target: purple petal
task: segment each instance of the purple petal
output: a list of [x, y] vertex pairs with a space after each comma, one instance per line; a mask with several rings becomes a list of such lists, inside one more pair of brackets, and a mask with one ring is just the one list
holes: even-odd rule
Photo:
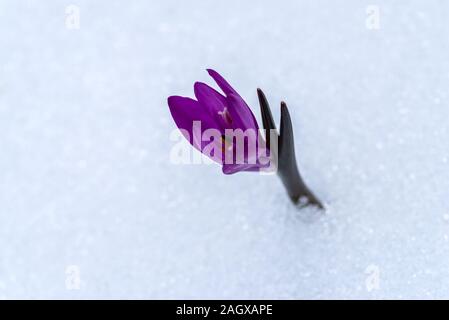
[[232, 126], [235, 129], [240, 129], [244, 130], [250, 129], [258, 131], [259, 128], [256, 120], [252, 112], [243, 99], [237, 94], [231, 94], [227, 97], [229, 112], [233, 121]]
[[239, 172], [257, 172], [261, 170], [259, 169], [270, 167], [270, 163], [263, 164], [263, 165], [259, 163], [253, 164], [229, 164], [223, 163], [222, 170], [223, 173], [229, 175]]
[[[190, 134], [189, 141], [194, 147], [200, 151], [202, 151], [205, 146], [210, 143], [207, 141], [202, 141], [201, 136], [204, 131], [208, 129], [215, 129], [221, 132], [221, 128], [211, 116], [209, 112], [205, 112], [204, 107], [197, 101], [190, 98], [175, 96], [170, 96], [168, 99], [168, 104], [173, 118], [179, 129], [185, 130]], [[201, 121], [201, 131], [193, 130], [193, 121]]]
[[[249, 136], [245, 137], [244, 143], [243, 150], [237, 150], [235, 143], [230, 150], [226, 150], [226, 156], [223, 160], [223, 167], [222, 169], [224, 174], [233, 174], [242, 171], [252, 171], [250, 172], [258, 171], [262, 168], [266, 168], [270, 167], [270, 157], [264, 141], [260, 134], [257, 134], [257, 136]], [[253, 139], [256, 138], [256, 148], [255, 150], [249, 147], [250, 141], [246, 139]], [[243, 157], [243, 163], [237, 163], [237, 158], [241, 159], [242, 154], [238, 158], [237, 152], [244, 152]], [[233, 159], [227, 163], [224, 161], [228, 159]], [[254, 141], [250, 142], [254, 143]]]
[[261, 169], [259, 165], [249, 164], [223, 164], [222, 171], [223, 173], [227, 175], [231, 175], [240, 172], [257, 172]]
[[206, 110], [211, 113], [211, 118], [215, 120], [221, 127], [223, 132], [229, 125], [220, 114], [227, 108], [227, 102], [226, 98], [214, 89], [206, 84], [197, 81], [194, 85], [194, 89], [195, 95], [198, 100], [203, 106], [204, 110]]
[[207, 71], [211, 77], [215, 80], [217, 84], [223, 91], [226, 95], [233, 94], [238, 94], [224, 78], [218, 73], [214, 70], [210, 69], [207, 69]]
[[229, 112], [233, 121], [233, 128], [239, 128], [245, 130], [249, 128], [258, 129], [257, 122], [253, 114], [250, 109], [246, 103], [241, 97], [230, 85], [222, 76], [215, 71], [211, 69], [207, 69], [207, 70], [211, 77], [215, 80], [217, 84], [223, 91], [226, 95], [229, 108]]
[[197, 81], [194, 85], [194, 92], [196, 97], [199, 102], [206, 106], [211, 107], [216, 111], [222, 111], [226, 105], [226, 98], [214, 89], [206, 84]]

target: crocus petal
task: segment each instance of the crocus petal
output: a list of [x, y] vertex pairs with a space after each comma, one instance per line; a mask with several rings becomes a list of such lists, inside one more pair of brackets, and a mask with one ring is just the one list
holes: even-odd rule
[[[221, 132], [221, 128], [211, 116], [209, 112], [205, 111], [203, 106], [197, 101], [190, 98], [175, 96], [168, 97], [168, 104], [173, 118], [178, 128], [185, 130], [190, 134], [189, 141], [194, 147], [200, 151], [202, 151], [205, 146], [209, 144], [209, 141], [202, 141], [202, 133], [208, 129], [215, 129]], [[193, 128], [194, 121], [201, 121], [201, 131], [194, 131]], [[218, 162], [217, 159], [213, 159], [213, 160]]]
[[230, 113], [233, 120], [233, 128], [238, 128], [244, 130], [249, 128], [254, 129], [258, 129], [257, 122], [253, 114], [250, 109], [246, 103], [241, 97], [221, 75], [214, 70], [208, 68], [207, 70], [210, 76], [215, 80], [217, 84], [223, 91], [226, 94]]
[[[256, 136], [249, 135], [244, 138], [244, 144], [243, 149], [238, 149], [235, 143], [231, 148], [226, 150], [225, 158], [223, 158], [223, 167], [222, 169], [224, 174], [233, 174], [242, 171], [260, 171], [261, 168], [266, 168], [270, 167], [270, 157], [267, 151], [265, 143], [259, 134]], [[254, 141], [251, 142], [247, 139], [252, 139], [256, 137], [256, 149], [250, 148], [250, 143], [254, 143]], [[243, 157], [243, 163], [238, 163], [237, 158], [241, 159]], [[239, 152], [243, 152], [243, 154], [238, 155]]]
[[222, 171], [224, 174], [229, 175], [234, 174], [238, 172], [244, 171], [250, 166], [246, 164], [237, 164], [239, 165], [233, 164], [223, 164]]
[[204, 105], [209, 107], [218, 112], [223, 110], [226, 105], [226, 98], [221, 94], [217, 91], [206, 84], [197, 81], [194, 85], [194, 92], [196, 97], [198, 101]]
[[230, 114], [233, 121], [232, 127], [235, 129], [241, 129], [245, 131], [246, 129], [258, 130], [258, 125], [256, 120], [253, 114], [250, 109], [242, 98], [237, 94], [231, 94], [227, 96], [227, 100]]
[[214, 79], [217, 84], [226, 95], [233, 94], [238, 94], [224, 78], [218, 73], [214, 70], [210, 69], [207, 69], [207, 71], [212, 78]]
[[[223, 173], [228, 175], [243, 171], [250, 172], [257, 172], [261, 170], [262, 168], [266, 168], [270, 167], [270, 162], [268, 161], [272, 161], [266, 155], [266, 149], [262, 149], [264, 150], [258, 150], [259, 154], [263, 154], [263, 156], [259, 156], [259, 158], [257, 159], [257, 163], [248, 163], [250, 162], [254, 162], [254, 160], [250, 161], [248, 159], [245, 154], [245, 162], [247, 163], [239, 164], [228, 164], [223, 161], [223, 165], [222, 170]], [[262, 160], [263, 158], [263, 164], [258, 160]], [[252, 157], [255, 156], [254, 154]]]
[[204, 110], [210, 112], [211, 116], [221, 127], [223, 134], [225, 129], [229, 127], [229, 124], [225, 120], [221, 114], [227, 107], [227, 101], [225, 97], [214, 89], [206, 84], [197, 81], [194, 85], [194, 91], [195, 95], [198, 100], [203, 106]]
[[229, 175], [244, 171], [245, 172], [256, 172], [260, 171], [261, 166], [257, 165], [245, 164], [223, 164], [222, 171], [224, 174]]

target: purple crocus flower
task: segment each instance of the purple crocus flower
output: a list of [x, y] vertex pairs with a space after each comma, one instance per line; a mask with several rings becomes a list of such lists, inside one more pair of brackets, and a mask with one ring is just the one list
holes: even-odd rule
[[[220, 93], [206, 84], [198, 82], [194, 83], [194, 92], [197, 100], [185, 97], [175, 96], [168, 97], [168, 104], [173, 118], [183, 134], [193, 146], [216, 162], [222, 164], [223, 173], [232, 174], [242, 171], [259, 171], [263, 169], [275, 169], [285, 187], [292, 202], [300, 206], [313, 205], [321, 209], [325, 208], [318, 198], [308, 189], [301, 176], [296, 162], [292, 124], [287, 105], [282, 101], [281, 106], [281, 118], [280, 133], [276, 128], [267, 99], [261, 89], [257, 90], [265, 135], [265, 141], [259, 134], [259, 127], [255, 118], [249, 107], [239, 94], [235, 91], [223, 77], [214, 70], [208, 69], [209, 75], [213, 78], [224, 94]], [[208, 137], [213, 137], [212, 141]]]
[[[259, 127], [253, 113], [242, 98], [220, 74], [208, 68], [208, 73], [215, 81], [222, 91], [224, 95], [204, 83], [198, 82], [194, 83], [194, 91], [196, 100], [187, 97], [173, 96], [168, 97], [168, 103], [173, 119], [178, 127], [193, 146], [216, 162], [222, 165], [223, 174], [232, 174], [242, 171], [258, 171], [269, 166], [269, 159], [264, 140], [259, 136]], [[214, 152], [206, 152], [211, 143], [208, 139], [203, 139], [204, 132], [211, 129], [220, 134], [220, 141], [212, 141], [218, 144]], [[243, 148], [238, 149], [233, 136], [228, 132], [235, 132], [246, 133]], [[195, 123], [201, 125], [200, 130], [195, 130]], [[251, 143], [256, 148], [250, 148]]]

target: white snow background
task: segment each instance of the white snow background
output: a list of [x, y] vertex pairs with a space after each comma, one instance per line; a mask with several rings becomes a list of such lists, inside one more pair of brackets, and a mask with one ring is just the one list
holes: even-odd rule
[[[105, 1], [43, 1], [1, 0], [0, 5], [0, 298], [437, 298], [449, 298], [449, 22], [449, 2], [442, 0], [390, 1], [330, 0], [308, 1]], [[224, 176], [219, 166], [183, 166], [170, 163], [170, 134], [175, 127], [165, 99], [172, 94], [192, 96], [194, 81], [213, 83], [204, 69], [215, 68], [241, 93], [260, 120], [256, 88], [261, 87], [267, 95], [278, 123], [280, 100], [288, 102], [294, 125], [298, 162], [303, 175], [313, 191], [327, 204], [328, 210], [321, 218], [307, 219], [309, 210], [299, 211], [291, 205], [278, 178], [250, 173]], [[80, 29], [66, 27], [66, 7], [72, 4], [80, 8]], [[380, 30], [367, 28], [367, 6], [379, 6]]]

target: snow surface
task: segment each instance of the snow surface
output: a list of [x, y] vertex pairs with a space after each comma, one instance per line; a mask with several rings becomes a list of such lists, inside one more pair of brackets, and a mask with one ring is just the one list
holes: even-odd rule
[[[366, 28], [368, 0], [273, 1], [110, 1], [73, 1], [80, 9], [80, 30], [66, 28], [66, 1], [2, 0], [0, 10], [0, 298], [449, 298], [449, 94], [449, 2], [444, 0], [414, 1], [374, 1], [380, 10], [380, 30]], [[303, 176], [317, 195], [328, 204], [327, 213], [319, 218], [311, 210], [299, 211], [290, 204], [277, 177], [246, 173], [225, 177], [218, 166], [176, 166], [169, 162], [173, 124], [165, 99], [172, 94], [193, 96], [193, 83], [198, 80], [212, 83], [204, 69], [210, 67], [222, 73], [251, 105], [259, 118], [256, 87], [264, 88], [278, 120], [280, 100], [288, 102], [295, 127], [297, 155]]]

